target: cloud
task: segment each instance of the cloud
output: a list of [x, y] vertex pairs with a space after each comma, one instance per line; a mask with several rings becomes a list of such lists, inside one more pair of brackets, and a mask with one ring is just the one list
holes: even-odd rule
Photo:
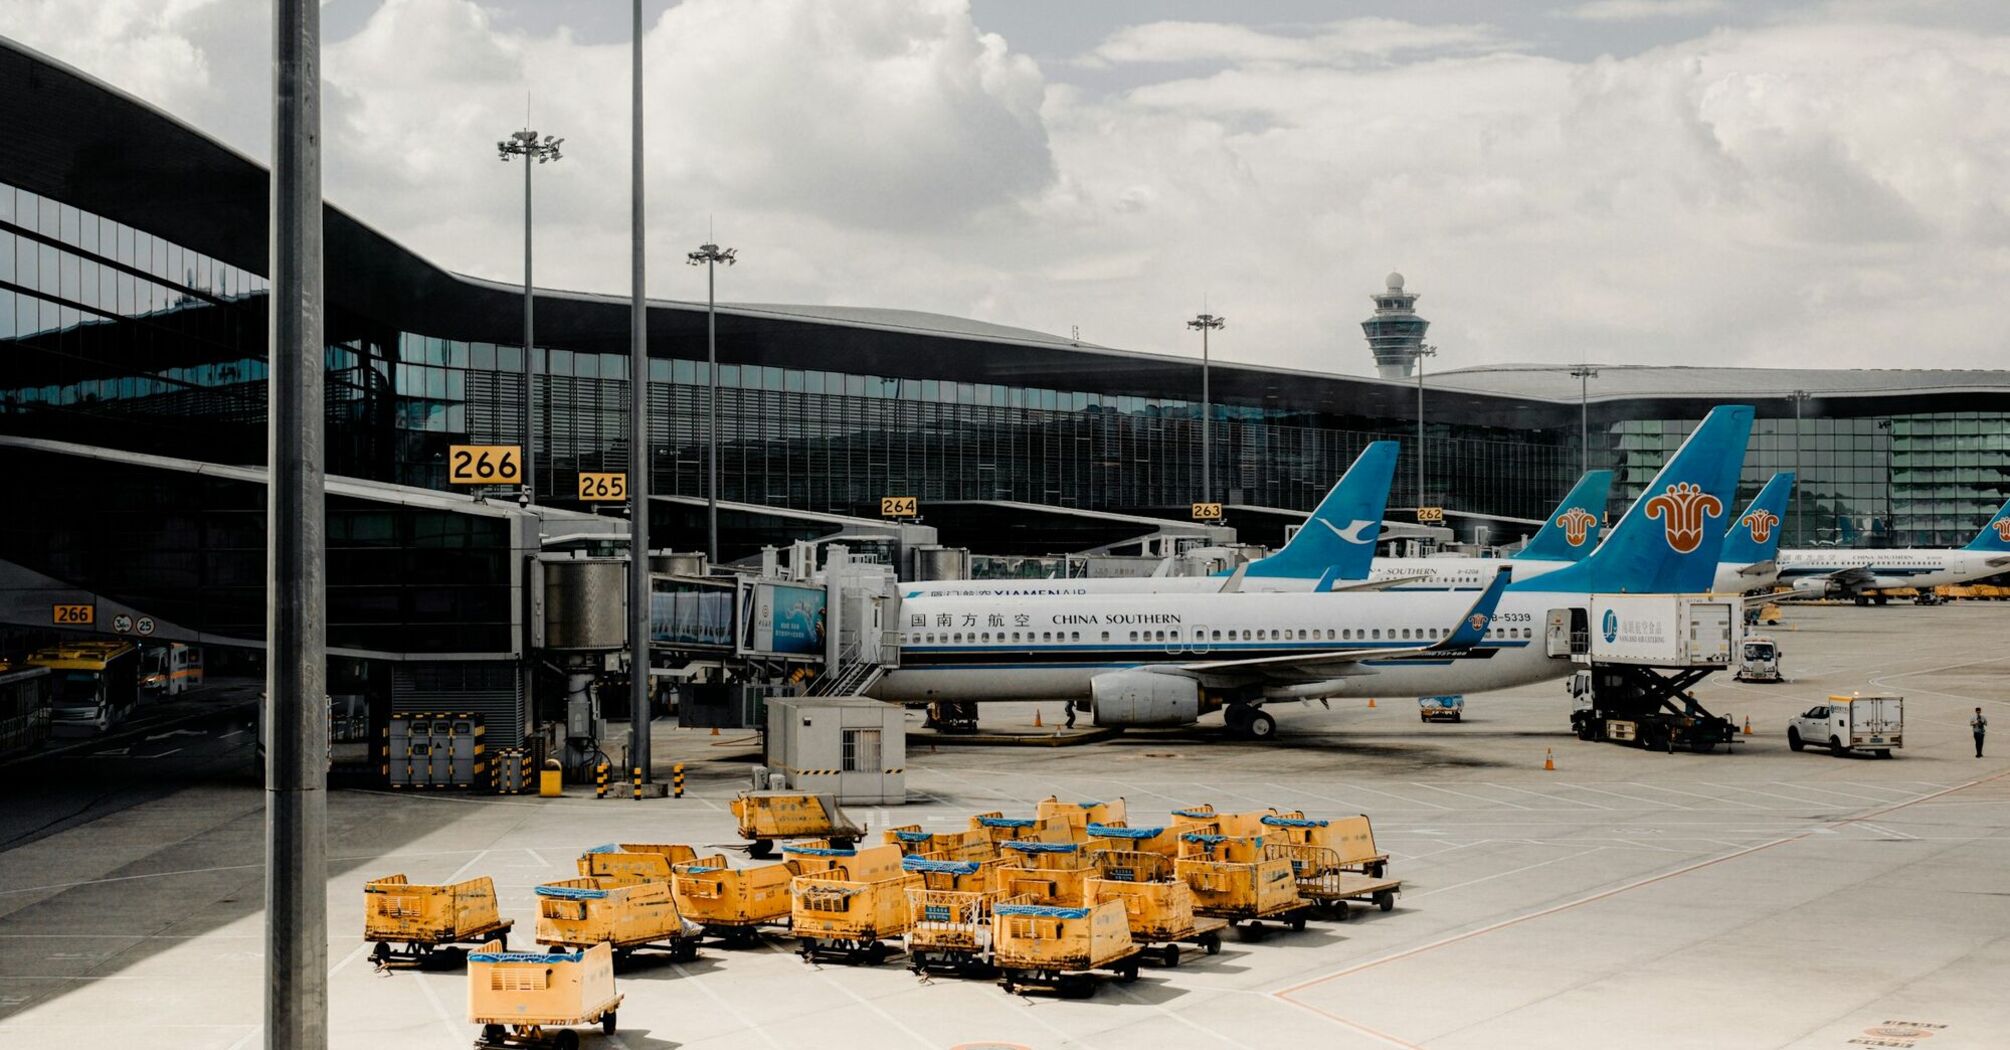
[[1508, 46], [1498, 29], [1478, 24], [1425, 25], [1387, 18], [1358, 18], [1326, 24], [1295, 34], [1227, 23], [1163, 21], [1122, 28], [1085, 55], [1081, 63], [1091, 66], [1154, 63], [1283, 63], [1295, 65], [1352, 64], [1365, 60], [1387, 61], [1398, 55], [1475, 51]]
[[1727, 9], [1726, 0], [1592, 0], [1559, 12], [1560, 16], [1590, 21], [1632, 21], [1667, 18], [1686, 18], [1715, 13]]

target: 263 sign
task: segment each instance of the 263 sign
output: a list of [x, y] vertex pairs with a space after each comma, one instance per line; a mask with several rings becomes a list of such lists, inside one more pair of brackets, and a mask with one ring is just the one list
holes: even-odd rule
[[578, 498], [583, 501], [596, 502], [624, 502], [628, 497], [627, 477], [625, 472], [579, 472], [578, 477]]
[[1218, 522], [1224, 519], [1224, 511], [1223, 504], [1219, 502], [1194, 502], [1191, 508], [1192, 518], [1197, 521], [1211, 521]]
[[457, 485], [517, 484], [521, 482], [521, 445], [452, 445], [449, 449], [449, 484]]

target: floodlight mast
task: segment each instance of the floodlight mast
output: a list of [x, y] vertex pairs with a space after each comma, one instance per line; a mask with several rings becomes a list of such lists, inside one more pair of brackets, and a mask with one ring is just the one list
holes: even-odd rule
[[708, 561], [717, 563], [719, 556], [717, 509], [719, 490], [718, 443], [718, 365], [716, 351], [716, 316], [715, 277], [717, 264], [735, 265], [738, 249], [723, 248], [709, 241], [687, 255], [688, 265], [704, 265], [707, 270], [707, 355], [708, 366], [707, 431], [707, 541]]
[[547, 134], [540, 141], [538, 132], [527, 128], [511, 133], [510, 138], [497, 142], [499, 159], [506, 163], [519, 156], [524, 157], [524, 216], [523, 321], [521, 431], [523, 437], [522, 464], [522, 503], [535, 503], [535, 460], [533, 428], [532, 349], [534, 342], [532, 272], [532, 162], [539, 164], [560, 160], [563, 139]]
[[1185, 323], [1188, 328], [1200, 331], [1203, 337], [1202, 397], [1201, 411], [1202, 433], [1202, 502], [1213, 502], [1213, 492], [1211, 482], [1211, 364], [1209, 344], [1209, 332], [1225, 327], [1225, 317], [1203, 312]]

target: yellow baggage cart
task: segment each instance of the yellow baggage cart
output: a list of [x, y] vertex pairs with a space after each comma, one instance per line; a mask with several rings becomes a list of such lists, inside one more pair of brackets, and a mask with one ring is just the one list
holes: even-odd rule
[[1006, 842], [1023, 840], [1042, 841], [1084, 841], [1084, 826], [1072, 826], [1060, 819], [1048, 820], [1006, 817], [1000, 812], [994, 811], [975, 815], [970, 818], [970, 827], [972, 831], [981, 833], [995, 845], [1001, 845]]
[[1036, 804], [1036, 819], [1043, 822], [1058, 820], [1075, 827], [1085, 827], [1091, 823], [1108, 825], [1125, 823], [1127, 817], [1127, 807], [1124, 799], [1120, 798], [1107, 802], [1097, 801], [1063, 802], [1056, 796], [1050, 796]]
[[991, 837], [982, 828], [958, 832], [925, 832], [917, 824], [883, 830], [883, 843], [898, 846], [906, 855], [942, 855], [948, 859], [980, 861], [991, 859], [996, 856], [996, 849]]
[[1369, 817], [1362, 814], [1335, 820], [1309, 818], [1301, 811], [1279, 813], [1273, 812], [1261, 818], [1262, 832], [1271, 841], [1318, 847], [1335, 852], [1341, 871], [1353, 871], [1379, 878], [1385, 873], [1388, 854], [1377, 849]]
[[1211, 804], [1202, 804], [1171, 810], [1173, 825], [1183, 832], [1190, 831], [1205, 833], [1214, 833], [1218, 831], [1218, 819], [1220, 815]]
[[535, 941], [556, 951], [608, 943], [619, 958], [642, 947], [659, 947], [669, 952], [674, 961], [695, 959], [703, 927], [685, 921], [678, 910], [669, 880], [623, 883], [589, 877], [537, 885], [534, 890], [539, 907]]
[[1175, 875], [1175, 861], [1154, 853], [1104, 851], [1095, 854], [1096, 872], [1086, 883], [1085, 904], [1094, 905], [1117, 899], [1124, 904], [1132, 939], [1142, 950], [1144, 957], [1172, 968], [1180, 965], [1182, 944], [1195, 944], [1211, 955], [1219, 953], [1225, 920], [1195, 913], [1192, 889]]
[[1189, 852], [1175, 861], [1175, 873], [1193, 890], [1196, 914], [1228, 920], [1229, 925], [1260, 938], [1264, 921], [1280, 921], [1295, 931], [1304, 929], [1312, 906], [1298, 894], [1296, 878], [1289, 860], [1268, 857], [1261, 837], [1244, 837], [1187, 833], [1182, 842]]
[[1132, 941], [1124, 904], [1116, 899], [1095, 905], [1063, 906], [1037, 904], [1014, 898], [993, 908], [993, 962], [1000, 975], [1000, 984], [1009, 994], [1031, 984], [1051, 987], [1064, 996], [1086, 999], [1095, 989], [1094, 970], [1112, 971], [1126, 984], [1137, 978], [1141, 952]]
[[741, 868], [731, 868], [722, 854], [675, 866], [670, 884], [682, 916], [696, 923], [731, 946], [745, 946], [758, 943], [761, 926], [787, 926], [791, 903], [789, 888], [792, 878], [802, 873], [800, 864], [793, 859]]
[[606, 879], [622, 883], [649, 881], [669, 882], [675, 865], [695, 862], [697, 858], [694, 848], [681, 844], [660, 844], [611, 843], [593, 847], [578, 857], [577, 868], [580, 876]]
[[1171, 827], [1138, 827], [1089, 824], [1085, 829], [1089, 841], [1088, 848], [1092, 853], [1101, 850], [1149, 853], [1172, 859], [1179, 854], [1180, 836], [1191, 828]]
[[615, 989], [612, 946], [602, 943], [579, 951], [543, 953], [508, 953], [497, 940], [468, 956], [468, 1013], [470, 1022], [483, 1026], [474, 1046], [480, 1050], [521, 1047], [577, 1050], [580, 1038], [572, 1026], [598, 1024], [604, 1034], [614, 1035], [617, 1025], [616, 1011], [623, 998]]
[[854, 851], [824, 870], [800, 875], [791, 881], [791, 928], [798, 941], [798, 951], [807, 962], [827, 958], [839, 961], [875, 965], [885, 960], [891, 951], [883, 940], [904, 935], [909, 925], [908, 889], [923, 887], [922, 877], [902, 870], [902, 858], [896, 846], [880, 846]]
[[458, 944], [481, 945], [492, 939], [505, 943], [514, 921], [500, 917], [493, 881], [486, 876], [448, 885], [411, 884], [403, 873], [368, 881], [365, 885], [365, 941], [376, 942], [371, 956], [380, 968], [396, 965], [425, 965], [436, 948]]
[[998, 901], [1002, 861], [959, 861], [938, 855], [927, 857], [909, 855], [902, 860], [903, 871], [921, 878], [922, 886], [908, 888], [909, 920], [906, 942], [911, 969], [918, 974], [949, 973], [972, 977], [991, 976], [989, 960], [991, 907]]
[[826, 839], [833, 848], [850, 848], [865, 834], [865, 829], [853, 823], [838, 806], [835, 795], [763, 791], [743, 792], [730, 803], [740, 837], [751, 841], [747, 851], [755, 858], [771, 857], [776, 841], [788, 839]]
[[1267, 856], [1290, 862], [1300, 896], [1334, 912], [1337, 918], [1346, 919], [1349, 914], [1349, 902], [1373, 905], [1386, 912], [1393, 909], [1395, 900], [1400, 894], [1401, 880], [1373, 876], [1347, 869], [1337, 852], [1323, 847], [1274, 842], [1265, 846]]
[[999, 876], [1004, 897], [1026, 896], [1036, 903], [1075, 906], [1083, 904], [1085, 883], [1094, 870], [1084, 846], [1073, 842], [1048, 842], [1018, 840], [1000, 844], [1004, 859]]

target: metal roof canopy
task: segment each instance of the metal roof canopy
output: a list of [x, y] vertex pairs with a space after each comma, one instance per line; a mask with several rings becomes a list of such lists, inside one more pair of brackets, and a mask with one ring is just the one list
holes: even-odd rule
[[925, 519], [937, 526], [946, 545], [966, 548], [981, 555], [1039, 556], [1106, 553], [1112, 548], [1169, 539], [1194, 539], [1211, 545], [1237, 542], [1234, 528], [1168, 518], [1002, 500], [936, 500], [922, 503]]
[[[937, 543], [937, 530], [928, 525], [894, 519], [877, 519], [767, 505], [720, 500], [717, 505], [720, 513], [721, 559], [730, 562], [752, 557], [768, 546], [783, 548], [800, 539], [836, 543], [852, 538], [892, 541], [904, 549]], [[705, 497], [669, 494], [651, 496], [652, 506], [667, 508], [662, 518], [651, 514], [652, 547], [682, 550], [678, 545], [653, 542], [667, 534], [703, 539]]]

